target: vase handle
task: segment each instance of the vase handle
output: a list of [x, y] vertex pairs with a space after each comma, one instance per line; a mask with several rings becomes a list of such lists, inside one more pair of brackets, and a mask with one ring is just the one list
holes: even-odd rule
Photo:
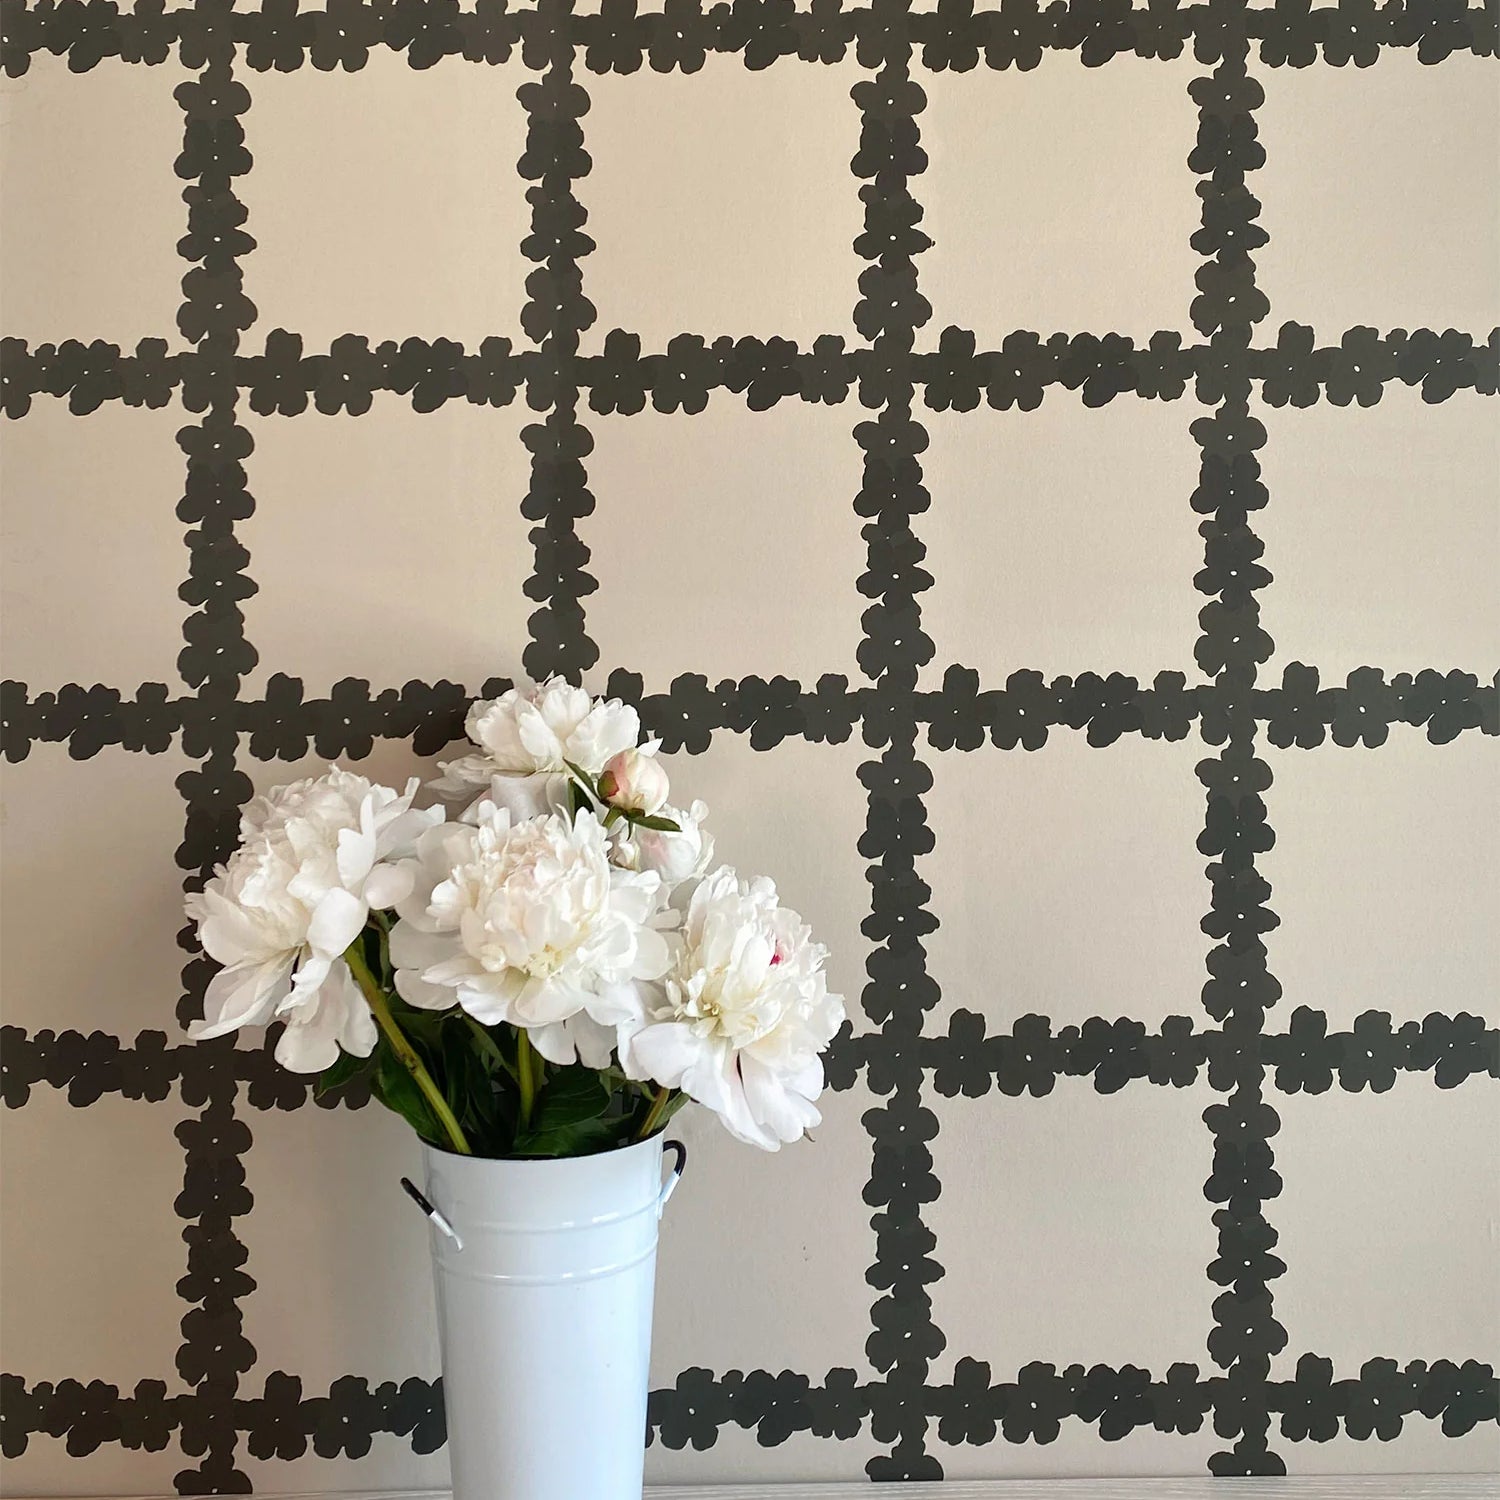
[[400, 1186], [432, 1223], [454, 1242], [456, 1250], [463, 1251], [463, 1240], [449, 1221], [414, 1185], [409, 1179], [403, 1176], [400, 1180]]
[[671, 1172], [663, 1185], [657, 1203], [657, 1216], [660, 1217], [667, 1203], [677, 1187], [685, 1170], [688, 1154], [686, 1145], [679, 1141], [663, 1141], [663, 1153], [674, 1153], [675, 1159]]

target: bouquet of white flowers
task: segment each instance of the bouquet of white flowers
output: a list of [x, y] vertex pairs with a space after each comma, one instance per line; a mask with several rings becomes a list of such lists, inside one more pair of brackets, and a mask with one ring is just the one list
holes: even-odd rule
[[191, 1035], [203, 1039], [281, 1020], [277, 1060], [331, 1088], [360, 1077], [430, 1145], [480, 1157], [579, 1156], [650, 1138], [689, 1097], [710, 1107], [737, 1138], [772, 1151], [818, 1123], [823, 1051], [845, 1019], [842, 999], [825, 988], [824, 951], [769, 881], [714, 867], [703, 802], [673, 807], [656, 740], [642, 743], [636, 710], [616, 700], [597, 700], [561, 679], [473, 704], [465, 725], [475, 752], [443, 765], [435, 807], [416, 808], [416, 777], [400, 793], [339, 767], [255, 799], [243, 813], [240, 848], [187, 905], [205, 951], [220, 964]]

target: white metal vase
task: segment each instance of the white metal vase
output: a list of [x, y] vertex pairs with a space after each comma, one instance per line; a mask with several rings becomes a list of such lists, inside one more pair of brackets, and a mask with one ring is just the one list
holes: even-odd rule
[[677, 1159], [670, 1177], [662, 1183], [663, 1141], [657, 1137], [617, 1150], [584, 1157], [537, 1160], [491, 1160], [423, 1147], [444, 1381], [444, 1395], [454, 1500], [640, 1500], [642, 1493], [658, 1219], [683, 1170], [685, 1147], [667, 1142]]

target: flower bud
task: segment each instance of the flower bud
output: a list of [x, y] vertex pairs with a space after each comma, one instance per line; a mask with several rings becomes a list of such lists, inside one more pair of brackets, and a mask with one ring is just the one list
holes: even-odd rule
[[600, 795], [608, 802], [630, 813], [647, 816], [655, 815], [666, 802], [669, 792], [668, 776], [656, 756], [637, 749], [627, 749], [614, 756], [607, 764], [598, 783]]
[[714, 844], [712, 837], [701, 827], [709, 809], [702, 801], [695, 801], [687, 811], [667, 806], [665, 813], [680, 826], [676, 833], [642, 828], [633, 831], [632, 841], [635, 846], [631, 868], [654, 871], [669, 885], [702, 877], [712, 859]]

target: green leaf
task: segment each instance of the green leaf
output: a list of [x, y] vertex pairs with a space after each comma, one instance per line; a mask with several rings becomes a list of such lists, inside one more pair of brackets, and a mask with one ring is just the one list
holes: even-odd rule
[[530, 1156], [561, 1157], [591, 1154], [613, 1143], [616, 1133], [616, 1122], [599, 1119], [585, 1119], [549, 1130], [533, 1129], [516, 1138], [515, 1154]]
[[557, 1069], [551, 1079], [539, 1093], [532, 1119], [532, 1132], [543, 1133], [598, 1118], [608, 1109], [611, 1096], [609, 1086], [597, 1070], [576, 1064]]
[[444, 1096], [456, 1115], [462, 1117], [470, 1098], [480, 1085], [487, 1085], [487, 1074], [470, 1034], [461, 1026], [448, 1026], [440, 1034], [441, 1071], [439, 1075]]
[[477, 1044], [479, 1056], [488, 1071], [503, 1070], [511, 1079], [515, 1078], [515, 1066], [513, 1060], [509, 1058], [490, 1029], [472, 1017], [465, 1014], [462, 1018], [465, 1026]]
[[498, 1101], [489, 1063], [475, 1031], [467, 1025], [455, 1022], [444, 1029], [442, 1036], [442, 1058], [441, 1085], [446, 1100], [463, 1127], [471, 1145], [478, 1149], [496, 1137], [499, 1117]]
[[419, 1087], [401, 1062], [386, 1045], [379, 1048], [379, 1057], [372, 1083], [372, 1092], [381, 1103], [405, 1119], [421, 1138], [435, 1144], [443, 1144], [446, 1138], [441, 1126], [434, 1119], [430, 1108]]
[[618, 1122], [602, 1118], [611, 1105], [612, 1095], [609, 1085], [597, 1070], [576, 1064], [555, 1069], [545, 1087], [539, 1092], [529, 1129], [518, 1135], [513, 1145], [516, 1154], [540, 1156], [574, 1156], [598, 1150], [613, 1142]]
[[596, 784], [591, 777], [578, 766], [565, 758], [563, 763], [576, 780], [593, 796], [598, 797]]
[[441, 1051], [446, 1021], [456, 1014], [455, 1010], [440, 1012], [432, 1011], [389, 1002], [394, 1017], [402, 1032], [409, 1038], [421, 1044], [419, 1051]]
[[492, 1095], [493, 1122], [484, 1138], [483, 1154], [501, 1156], [512, 1153], [519, 1119], [518, 1097], [514, 1085], [504, 1086], [497, 1077], [494, 1083]]
[[690, 1102], [690, 1096], [684, 1092], [678, 1092], [671, 1097], [658, 1118], [659, 1127], [664, 1127], [684, 1106]]
[[350, 1083], [375, 1064], [370, 1056], [360, 1057], [342, 1051], [337, 1061], [319, 1075], [315, 1087], [315, 1095], [321, 1097]]
[[389, 991], [389, 966], [385, 932], [376, 922], [374, 913], [371, 913], [356, 940], [359, 953], [372, 973], [385, 990]]
[[676, 832], [681, 832], [680, 824], [671, 819], [654, 815], [649, 816], [645, 815], [636, 816], [632, 815], [630, 820], [634, 825], [657, 831]]

